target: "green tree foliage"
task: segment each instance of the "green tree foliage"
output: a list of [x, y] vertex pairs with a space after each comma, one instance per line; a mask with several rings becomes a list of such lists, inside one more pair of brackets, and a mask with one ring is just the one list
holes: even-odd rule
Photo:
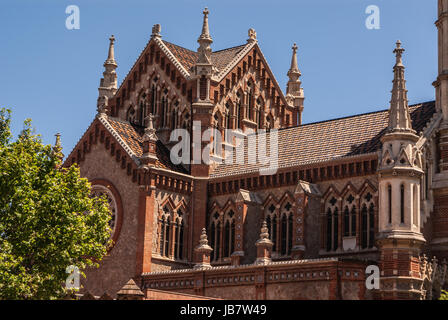
[[442, 290], [439, 300], [448, 300], [448, 292], [444, 290]]
[[90, 198], [90, 185], [87, 179], [80, 177], [79, 167], [61, 168], [62, 155], [60, 146], [43, 145], [39, 136], [33, 133], [30, 120], [25, 121], [23, 130], [14, 142], [10, 128], [10, 110], [0, 109], [0, 299], [55, 299], [63, 297], [67, 293], [65, 282], [67, 277], [66, 268], [71, 265], [77, 266], [81, 271], [88, 267], [97, 267], [99, 262], [107, 252], [107, 248], [110, 244], [109, 209], [105, 198]]

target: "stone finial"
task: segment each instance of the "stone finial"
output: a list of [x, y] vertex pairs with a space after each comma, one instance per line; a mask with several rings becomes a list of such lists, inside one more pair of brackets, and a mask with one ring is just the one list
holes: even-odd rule
[[263, 240], [269, 239], [269, 235], [268, 231], [269, 231], [267, 227], [267, 223], [265, 219], [262, 224], [261, 232], [260, 235], [260, 239], [258, 240], [263, 241], [265, 241]]
[[64, 154], [62, 153], [61, 138], [60, 140], [61, 135], [60, 133], [56, 133], [55, 135], [56, 139], [55, 144], [52, 149], [52, 154], [58, 159], [58, 163], [56, 166], [57, 168], [61, 164], [64, 157]]
[[288, 74], [288, 75], [291, 79], [291, 74], [298, 74], [299, 76], [301, 75], [300, 71], [298, 67], [297, 54], [298, 47], [295, 42], [292, 48], [293, 52], [291, 61], [291, 65]]
[[97, 98], [97, 116], [101, 116], [102, 117], [106, 116], [108, 111], [109, 111], [108, 106], [108, 96], [104, 95]]
[[402, 62], [402, 56], [405, 49], [401, 47], [401, 41], [399, 40], [398, 39], [396, 43], [396, 47], [393, 52], [395, 55], [396, 53], [396, 63], [395, 67], [399, 66], [400, 67], [404, 67], [403, 63]]
[[255, 264], [267, 264], [271, 262], [271, 254], [273, 243], [269, 238], [269, 234], [266, 221], [264, 220], [262, 224], [260, 235], [260, 239], [256, 242], [257, 252], [257, 260], [256, 258]]
[[248, 31], [248, 37], [249, 37], [247, 41], [250, 42], [257, 41], [257, 34], [255, 30], [256, 29], [250, 28]]
[[207, 235], [206, 228], [203, 228], [202, 231], [200, 238], [199, 245], [197, 248], [197, 249], [201, 249], [205, 248], [207, 249], [211, 249], [211, 248], [208, 244], [208, 240]]
[[115, 39], [114, 35], [110, 35], [112, 36], [109, 38], [110, 43], [109, 44], [108, 59], [107, 57], [106, 63], [111, 63], [116, 64], [116, 62], [114, 56], [114, 45]]
[[210, 262], [210, 257], [211, 253], [213, 250], [208, 244], [207, 233], [205, 228], [202, 229], [202, 235], [201, 233], [199, 244], [194, 250], [196, 254], [196, 264], [194, 265], [194, 269], [204, 269], [209, 268], [211, 267]]
[[161, 25], [159, 24], [154, 24], [152, 28], [152, 33], [151, 37], [153, 38], [158, 37], [156, 38], [161, 38]]
[[146, 141], [157, 141], [156, 130], [154, 127], [154, 122], [153, 124], [154, 116], [153, 114], [149, 114], [145, 119], [146, 123], [145, 131], [144, 133], [143, 140]]
[[209, 12], [207, 8], [205, 8], [203, 12], [204, 16], [203, 21], [202, 31], [200, 36], [197, 40], [200, 46], [199, 45], [198, 51], [199, 57], [197, 62], [201, 64], [207, 64], [211, 65], [211, 54], [212, 50], [210, 46], [213, 41], [210, 35], [209, 31], [208, 16]]
[[406, 131], [413, 132], [410, 116], [408, 104], [405, 74], [405, 68], [402, 61], [402, 55], [405, 50], [401, 47], [401, 43], [398, 39], [396, 46], [393, 52], [396, 56], [396, 63], [394, 67], [394, 76], [392, 94], [389, 112], [389, 123], [388, 127], [389, 131]]
[[209, 28], [208, 19], [209, 11], [207, 7], [206, 7], [203, 12], [204, 18], [203, 16], [203, 21], [202, 32], [199, 38], [199, 40], [209, 40], [211, 41], [212, 39], [209, 32]]
[[294, 119], [297, 119], [299, 125], [301, 124], [302, 114], [304, 107], [304, 101], [305, 97], [303, 88], [301, 87], [301, 83], [300, 76], [301, 78], [301, 73], [298, 67], [298, 62], [297, 55], [298, 47], [295, 42], [292, 48], [292, 55], [290, 68], [287, 73], [288, 81], [286, 91], [286, 97], [287, 103], [295, 109], [295, 114]]
[[115, 94], [117, 90], [117, 76], [116, 72], [117, 64], [115, 60], [114, 53], [114, 46], [115, 38], [113, 34], [109, 39], [109, 44], [108, 55], [106, 60], [103, 65], [105, 69], [103, 73], [103, 77], [100, 81], [100, 85], [98, 89], [99, 94], [98, 99], [97, 107], [101, 106], [99, 100], [103, 98], [104, 96], [108, 98], [112, 98]]

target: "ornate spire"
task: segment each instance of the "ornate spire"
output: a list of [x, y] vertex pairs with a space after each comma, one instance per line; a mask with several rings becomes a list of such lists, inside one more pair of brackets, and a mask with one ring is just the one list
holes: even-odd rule
[[409, 112], [407, 95], [405, 75], [405, 68], [402, 61], [402, 55], [405, 50], [401, 46], [401, 42], [398, 40], [396, 44], [396, 48], [393, 52], [396, 56], [396, 63], [394, 67], [394, 76], [392, 93], [392, 97], [390, 103], [391, 104], [389, 112], [389, 124], [388, 129], [391, 131], [399, 130], [400, 131], [412, 131], [412, 126]]
[[116, 66], [117, 65], [114, 56], [114, 46], [115, 38], [113, 34], [109, 39], [110, 43], [109, 46], [108, 57], [105, 63], [105, 65], [108, 64], [112, 64]]
[[293, 52], [291, 62], [291, 66], [288, 72], [288, 76], [291, 81], [296, 81], [301, 75], [301, 73], [298, 67], [297, 57], [297, 53], [298, 47], [295, 42], [292, 48]]
[[206, 40], [212, 43], [213, 41], [210, 35], [209, 30], [208, 17], [209, 11], [207, 7], [206, 7], [203, 12], [204, 15], [203, 22], [202, 32], [198, 40], [198, 42], [201, 40]]
[[103, 101], [105, 97], [110, 99], [114, 96], [117, 90], [117, 76], [116, 72], [117, 64], [115, 60], [114, 53], [114, 47], [115, 37], [112, 35], [109, 39], [110, 43], [109, 44], [108, 56], [104, 64], [105, 71], [103, 73], [103, 78], [101, 79], [99, 89], [98, 87], [99, 95], [97, 105], [98, 109], [100, 106], [100, 101]]
[[199, 56], [198, 63], [205, 64], [211, 64], [211, 53], [212, 51], [210, 46], [213, 41], [210, 35], [209, 31], [208, 16], [209, 12], [207, 8], [205, 8], [203, 12], [204, 16], [203, 23], [202, 32], [200, 36], [197, 41], [198, 41], [199, 45], [200, 45], [198, 49]]
[[291, 61], [291, 65], [287, 75], [289, 79], [287, 84], [286, 95], [287, 103], [295, 108], [294, 122], [295, 120], [298, 123], [292, 123], [292, 125], [300, 125], [302, 121], [302, 114], [304, 107], [304, 92], [300, 82], [301, 73], [298, 67], [297, 54], [298, 47], [295, 42], [292, 48], [293, 51]]

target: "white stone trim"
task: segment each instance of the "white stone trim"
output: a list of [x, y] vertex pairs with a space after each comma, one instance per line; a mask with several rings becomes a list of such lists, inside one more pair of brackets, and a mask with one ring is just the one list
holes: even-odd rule
[[190, 75], [189, 71], [184, 68], [183, 66], [177, 59], [174, 55], [163, 42], [160, 38], [156, 37], [154, 40], [159, 46], [160, 48], [174, 65], [175, 65], [184, 77], [188, 80], [190, 79]]
[[218, 75], [212, 77], [212, 80], [215, 81], [220, 82], [228, 72], [234, 68], [239, 62], [257, 43], [257, 41], [254, 41], [247, 44], [246, 45], [233, 59], [227, 66], [218, 73]]
[[108, 121], [108, 117], [106, 116], [99, 116], [97, 118], [109, 132], [123, 148], [134, 161], [137, 165], [141, 165], [138, 157], [137, 156], [121, 137], [110, 124]]

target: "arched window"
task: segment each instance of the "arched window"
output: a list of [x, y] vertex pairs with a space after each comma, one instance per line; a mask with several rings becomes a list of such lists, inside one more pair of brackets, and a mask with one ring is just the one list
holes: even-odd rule
[[292, 221], [293, 223], [292, 215], [293, 217], [292, 206], [289, 200], [282, 208], [281, 220], [280, 231], [280, 254], [285, 255], [290, 254], [292, 247]]
[[279, 245], [278, 247], [277, 233], [278, 223], [276, 206], [272, 203], [266, 207], [265, 212], [265, 217], [268, 229], [268, 231], [270, 239], [273, 243], [272, 251], [277, 252]]
[[165, 114], [167, 102], [167, 99], [164, 95], [161, 99], [161, 116], [160, 114], [161, 120], [161, 126], [164, 127], [165, 127]]
[[177, 217], [175, 227], [176, 232], [175, 235], [175, 245], [174, 243], [175, 257], [177, 259], [183, 259], [184, 241], [184, 222], [183, 213], [180, 209], [177, 212]]
[[250, 120], [253, 120], [253, 116], [254, 100], [253, 85], [251, 81], [249, 83], [248, 81], [247, 96], [247, 101], [246, 118]]
[[361, 249], [371, 248], [374, 246], [375, 228], [375, 207], [372, 194], [369, 190], [369, 192], [365, 193], [361, 200]]
[[146, 113], [146, 94], [144, 93], [140, 95], [138, 105], [138, 124], [141, 126], [145, 126], [145, 118], [147, 114]]
[[290, 214], [288, 218], [288, 247], [287, 254], [290, 255], [291, 255], [292, 248], [293, 244], [293, 214]]
[[374, 219], [375, 221], [374, 205], [372, 202], [369, 207], [369, 240], [368, 247], [371, 248], [374, 246], [375, 231], [374, 226], [375, 224]]
[[335, 196], [331, 197], [326, 206], [327, 207], [326, 212], [326, 233], [325, 231], [326, 239], [326, 251], [334, 251], [338, 249], [339, 236], [338, 232], [339, 220], [339, 212], [337, 206], [336, 207], [337, 201]]
[[171, 223], [171, 218], [172, 217], [168, 216], [165, 226], [166, 229], [165, 230], [164, 256], [168, 257], [170, 253], [170, 247], [171, 229], [170, 227]]
[[136, 117], [136, 113], [135, 108], [131, 105], [128, 109], [127, 111], [126, 118], [128, 122], [132, 124], [136, 124], [137, 120]]
[[159, 217], [159, 252], [161, 256], [170, 258], [179, 259], [183, 259], [184, 243], [184, 230], [185, 224], [183, 216], [183, 212], [179, 209], [176, 214], [168, 202], [163, 208], [161, 213]]
[[332, 249], [332, 210], [329, 208], [328, 208], [326, 216], [326, 249], [327, 251], [331, 251]]
[[159, 240], [159, 251], [161, 256], [169, 257], [170, 253], [170, 240], [171, 232], [170, 234], [171, 225], [171, 211], [167, 204], [165, 205], [162, 210], [159, 220], [160, 239]]
[[236, 129], [240, 128], [241, 110], [241, 93], [239, 92], [237, 92], [236, 107]]
[[286, 254], [287, 232], [287, 219], [286, 214], [283, 214], [281, 220], [281, 254], [284, 255]]
[[224, 126], [226, 129], [230, 129], [231, 127], [231, 122], [230, 124], [231, 116], [231, 106], [228, 101], [225, 105], [226, 110], [225, 111], [225, 121]]
[[356, 236], [357, 212], [355, 203], [355, 199], [352, 194], [349, 194], [344, 200], [343, 224], [343, 229], [344, 231], [343, 236], [345, 237], [349, 237]]
[[154, 83], [151, 87], [150, 105], [150, 113], [152, 114], [156, 114], [156, 99], [157, 91], [156, 86]]
[[338, 241], [339, 237], [338, 229], [339, 223], [338, 208], [335, 208], [333, 214], [333, 250], [337, 250], [338, 248]]
[[213, 249], [212, 256], [212, 261], [219, 261], [223, 256], [223, 251], [226, 249], [222, 247], [222, 242], [226, 240], [222, 238], [224, 230], [223, 229], [223, 222], [222, 224], [223, 217], [216, 211], [211, 218], [210, 227], [210, 244]]
[[257, 99], [256, 116], [255, 121], [257, 124], [258, 128], [262, 128], [263, 126], [263, 120], [262, 120], [264, 112], [264, 105], [263, 101], [260, 97]]
[[234, 220], [234, 212], [233, 210], [229, 210], [224, 217], [225, 224], [224, 229], [224, 234], [223, 253], [223, 257], [225, 258], [229, 258], [233, 252], [234, 246], [235, 232], [234, 225], [235, 227]]

